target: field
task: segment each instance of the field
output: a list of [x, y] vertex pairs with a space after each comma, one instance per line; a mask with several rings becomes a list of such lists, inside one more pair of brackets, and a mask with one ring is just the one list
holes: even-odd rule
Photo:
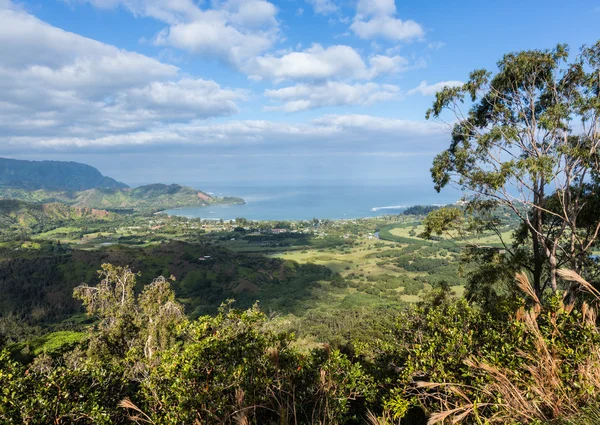
[[[490, 232], [474, 235], [460, 236], [456, 233], [442, 236], [438, 239], [461, 246], [472, 244], [477, 245], [502, 246], [502, 240], [506, 243], [511, 243], [513, 230], [508, 226], [501, 230], [500, 236], [494, 233]], [[425, 229], [423, 225], [419, 222], [415, 222], [411, 224], [406, 224], [392, 225], [388, 233], [399, 238], [412, 239], [416, 241], [423, 241], [419, 236]]]
[[[356, 242], [350, 247], [342, 249], [332, 248], [326, 250], [310, 248], [299, 251], [290, 251], [273, 255], [274, 257], [297, 262], [303, 264], [309, 263], [322, 265], [341, 275], [345, 279], [357, 284], [362, 282], [375, 288], [380, 276], [391, 276], [395, 278], [404, 277], [410, 279], [424, 277], [423, 273], [408, 272], [390, 262], [382, 262], [377, 253], [400, 248], [396, 243], [372, 239], [364, 239]], [[401, 286], [391, 289], [401, 301], [414, 302], [418, 300], [420, 292], [428, 290], [429, 285], [424, 285], [422, 290], [416, 293], [406, 294], [405, 287]], [[360, 292], [355, 288], [349, 288], [350, 293]], [[388, 295], [394, 295], [388, 292]]]

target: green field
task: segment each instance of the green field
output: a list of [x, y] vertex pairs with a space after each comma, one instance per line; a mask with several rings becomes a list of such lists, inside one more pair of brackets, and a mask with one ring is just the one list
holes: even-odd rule
[[[500, 233], [500, 238], [497, 234], [490, 232], [482, 234], [473, 235], [469, 235], [462, 237], [457, 234], [445, 235], [438, 238], [440, 239], [461, 246], [472, 244], [475, 245], [479, 245], [502, 246], [502, 241], [507, 244], [511, 244], [513, 229], [507, 228]], [[423, 225], [419, 223], [415, 223], [411, 225], [402, 224], [390, 226], [389, 233], [394, 236], [401, 238], [410, 239], [417, 241], [423, 241], [419, 236], [425, 229]]]

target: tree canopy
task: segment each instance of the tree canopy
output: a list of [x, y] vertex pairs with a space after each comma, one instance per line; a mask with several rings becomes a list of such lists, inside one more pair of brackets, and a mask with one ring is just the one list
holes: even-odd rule
[[559, 45], [550, 50], [533, 50], [507, 54], [498, 63], [498, 70], [495, 74], [483, 69], [473, 71], [466, 83], [458, 87], [447, 87], [437, 93], [433, 106], [426, 114], [427, 118], [445, 119], [450, 112], [452, 130], [450, 146], [435, 157], [431, 172], [437, 191], [450, 184], [468, 192], [468, 201], [475, 207], [486, 201], [509, 208], [522, 222], [531, 245], [533, 285], [537, 293], [541, 293], [547, 285], [557, 291], [557, 270], [564, 265], [581, 273], [600, 232], [600, 214], [590, 214], [588, 206], [597, 192], [600, 164], [598, 150], [600, 142], [600, 41], [591, 47], [583, 46], [579, 54], [571, 60], [567, 45]]

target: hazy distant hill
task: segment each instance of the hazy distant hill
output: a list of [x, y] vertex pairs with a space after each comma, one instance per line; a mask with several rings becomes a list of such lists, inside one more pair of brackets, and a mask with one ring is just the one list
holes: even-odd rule
[[18, 188], [0, 188], [0, 198], [18, 199], [30, 202], [43, 203], [59, 202], [78, 207], [118, 210], [123, 209], [133, 209], [156, 210], [188, 206], [204, 206], [218, 204], [240, 204], [245, 202], [240, 198], [216, 198], [190, 187], [178, 185], [153, 184], [134, 188], [115, 188], [93, 189], [78, 192], [39, 190], [31, 191]]
[[96, 188], [127, 188], [128, 186], [109, 177], [104, 176], [94, 167], [84, 164], [73, 162], [51, 161], [31, 161], [0, 158], [0, 187], [10, 187], [28, 190], [35, 190], [42, 189], [56, 191], [79, 191]]

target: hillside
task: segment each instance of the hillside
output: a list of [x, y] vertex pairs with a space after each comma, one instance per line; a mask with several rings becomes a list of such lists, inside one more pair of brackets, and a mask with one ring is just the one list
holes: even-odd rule
[[[308, 264], [301, 265], [293, 262], [268, 257], [237, 253], [221, 247], [173, 242], [143, 248], [120, 246], [110, 246], [97, 250], [70, 249], [65, 246], [41, 242], [33, 249], [27, 245], [15, 251], [12, 247], [0, 248], [0, 316], [15, 315], [28, 318], [33, 323], [50, 323], [69, 318], [73, 314], [79, 311], [80, 303], [72, 298], [73, 288], [83, 282], [96, 283], [98, 265], [107, 262], [127, 266], [142, 274], [138, 277], [141, 285], [149, 284], [156, 274], [174, 275], [178, 279], [173, 284], [177, 294], [185, 305], [187, 313], [194, 317], [209, 313], [216, 313], [220, 304], [231, 298], [236, 298], [237, 305], [246, 308], [252, 306], [258, 298], [265, 306], [281, 311], [292, 311], [299, 313], [306, 310], [310, 303], [311, 291], [318, 287], [318, 281], [330, 281], [333, 275], [330, 269], [323, 266]], [[37, 307], [39, 313], [34, 317], [33, 312]]]
[[39, 190], [31, 191], [18, 188], [0, 188], [0, 198], [17, 199], [30, 202], [43, 203], [61, 202], [75, 207], [120, 210], [126, 209], [149, 210], [157, 210], [188, 206], [205, 206], [217, 204], [240, 204], [245, 202], [241, 199], [232, 197], [222, 198], [212, 197], [205, 193], [189, 187], [175, 184], [170, 185], [160, 184], [153, 184], [134, 188], [99, 188], [76, 192]]
[[5, 236], [15, 233], [30, 231], [43, 231], [63, 225], [77, 222], [107, 220], [114, 218], [114, 214], [101, 210], [89, 208], [77, 207], [68, 206], [60, 203], [40, 204], [31, 203], [18, 200], [0, 199], [0, 235]]
[[36, 190], [41, 189], [57, 191], [79, 191], [96, 188], [127, 188], [128, 186], [109, 177], [104, 176], [95, 168], [89, 165], [74, 162], [52, 161], [31, 161], [0, 158], [0, 187], [8, 187], [29, 190]]

